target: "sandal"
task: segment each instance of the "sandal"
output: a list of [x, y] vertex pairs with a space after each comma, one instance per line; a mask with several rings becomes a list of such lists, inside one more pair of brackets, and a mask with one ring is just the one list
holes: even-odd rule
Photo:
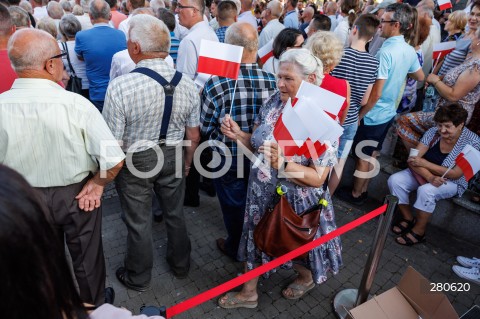
[[[399, 235], [403, 235], [408, 232], [414, 227], [416, 223], [416, 219], [414, 218], [411, 220], [407, 220], [403, 218], [400, 221], [395, 224], [394, 223], [391, 227], [391, 230], [394, 234]], [[397, 232], [393, 229], [396, 227], [400, 229], [400, 232]], [[402, 223], [406, 223], [408, 225], [406, 226], [402, 225]]]
[[[398, 244], [406, 246], [411, 246], [417, 244], [422, 243], [426, 241], [425, 234], [421, 236], [415, 233], [411, 230], [410, 231], [396, 238], [396, 240], [395, 240]], [[414, 239], [415, 237], [416, 242], [415, 242], [409, 237], [408, 236], [409, 233]], [[398, 241], [400, 238], [404, 240], [404, 243], [402, 243]]]
[[[228, 292], [227, 294], [219, 298], [217, 302], [218, 306], [225, 309], [244, 308], [256, 308], [258, 305], [258, 301], [252, 301], [242, 300], [235, 297], [236, 293], [238, 292]], [[223, 301], [224, 297], [228, 297], [225, 300], [224, 299]]]
[[[295, 300], [300, 298], [302, 297], [309, 291], [315, 287], [315, 283], [313, 281], [310, 285], [306, 285], [298, 284], [293, 282], [287, 286], [287, 288], [283, 290], [282, 291], [282, 296], [287, 299], [291, 300]], [[292, 290], [293, 294], [294, 295], [288, 295], [285, 293], [286, 289], [290, 289]]]

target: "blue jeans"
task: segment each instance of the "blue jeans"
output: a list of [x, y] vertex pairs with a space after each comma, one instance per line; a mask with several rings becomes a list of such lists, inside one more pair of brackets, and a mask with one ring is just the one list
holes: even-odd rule
[[225, 242], [225, 248], [229, 256], [235, 259], [237, 258], [237, 253], [240, 240], [242, 234], [248, 184], [248, 180], [250, 168], [249, 163], [244, 164], [244, 174], [242, 178], [237, 177], [237, 167], [232, 166], [223, 176], [213, 179], [214, 184], [220, 204], [227, 233], [227, 238]]
[[[337, 157], [340, 158], [345, 158], [347, 157], [349, 152], [350, 152], [351, 146], [358, 128], [358, 122], [356, 122], [349, 125], [343, 126], [344, 130], [342, 136], [340, 137], [338, 151]], [[348, 149], [345, 149], [346, 145], [347, 147], [347, 142], [350, 142], [348, 146]], [[346, 154], [344, 154], [344, 151], [346, 151]]]

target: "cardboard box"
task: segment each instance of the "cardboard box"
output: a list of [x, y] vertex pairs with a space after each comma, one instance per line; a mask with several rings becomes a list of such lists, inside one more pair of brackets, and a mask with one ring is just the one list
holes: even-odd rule
[[409, 266], [397, 286], [379, 295], [374, 297], [361, 305], [351, 310], [347, 318], [354, 319], [454, 319], [460, 318], [444, 293], [430, 291], [432, 287], [427, 279], [411, 267]]

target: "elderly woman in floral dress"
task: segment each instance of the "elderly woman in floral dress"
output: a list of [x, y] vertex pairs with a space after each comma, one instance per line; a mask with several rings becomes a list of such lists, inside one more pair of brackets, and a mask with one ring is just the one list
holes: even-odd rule
[[[297, 215], [318, 203], [321, 198], [328, 200], [328, 205], [322, 212], [319, 226], [315, 239], [336, 229], [333, 207], [328, 190], [324, 193], [322, 186], [327, 178], [330, 169], [336, 162], [337, 142], [316, 160], [302, 156], [294, 156], [286, 160], [274, 139], [273, 130], [278, 119], [289, 98], [293, 100], [303, 80], [318, 85], [323, 78], [323, 66], [321, 61], [305, 49], [286, 51], [280, 58], [279, 70], [277, 74], [278, 91], [270, 97], [261, 109], [255, 123], [253, 134], [244, 133], [232, 119], [226, 116], [222, 124], [222, 132], [229, 138], [240, 142], [258, 155], [263, 153], [268, 166], [253, 167], [250, 173], [243, 232], [237, 258], [245, 263], [245, 271], [253, 269], [257, 264], [269, 262], [272, 258], [261, 252], [256, 248], [253, 236], [254, 229], [267, 209], [274, 206], [275, 192], [278, 185], [286, 186], [288, 190], [285, 196]], [[342, 263], [340, 238], [336, 238], [309, 252], [307, 259], [286, 263], [286, 267], [293, 267], [298, 273], [296, 279], [282, 291], [283, 298], [298, 299], [318, 284], [327, 281], [327, 272], [331, 271], [336, 275]], [[254, 308], [258, 306], [257, 278], [244, 284], [240, 292], [229, 292], [217, 301], [221, 308]], [[303, 173], [303, 178], [282, 178], [278, 170], [284, 167], [284, 173]]]

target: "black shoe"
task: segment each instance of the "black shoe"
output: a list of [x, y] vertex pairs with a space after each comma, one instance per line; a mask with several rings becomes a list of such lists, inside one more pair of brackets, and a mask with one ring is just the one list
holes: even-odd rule
[[113, 288], [112, 287], [109, 287], [105, 288], [105, 303], [114, 305], [113, 304], [115, 299], [115, 292]]
[[365, 204], [365, 203], [368, 198], [368, 192], [366, 192], [362, 193], [359, 197], [354, 197], [352, 194], [352, 189], [350, 188], [342, 188], [335, 192], [335, 196], [336, 196], [343, 201], [344, 201], [351, 204], [360, 206]]
[[125, 279], [125, 274], [126, 276], [127, 270], [123, 267], [121, 267], [116, 270], [116, 276], [119, 281], [125, 286], [129, 289], [141, 292], [147, 291], [150, 287], [149, 285], [143, 286], [138, 286], [127, 283]]
[[188, 271], [179, 272], [172, 269], [172, 271], [174, 275], [177, 279], [184, 279], [188, 277], [189, 271], [187, 270]]
[[162, 222], [164, 217], [163, 218], [163, 214], [161, 215], [154, 215], [153, 219], [154, 219], [155, 222], [160, 223]]
[[195, 200], [190, 200], [185, 199], [184, 202], [184, 206], [193, 207], [199, 207], [200, 203], [199, 205], [199, 199]]

